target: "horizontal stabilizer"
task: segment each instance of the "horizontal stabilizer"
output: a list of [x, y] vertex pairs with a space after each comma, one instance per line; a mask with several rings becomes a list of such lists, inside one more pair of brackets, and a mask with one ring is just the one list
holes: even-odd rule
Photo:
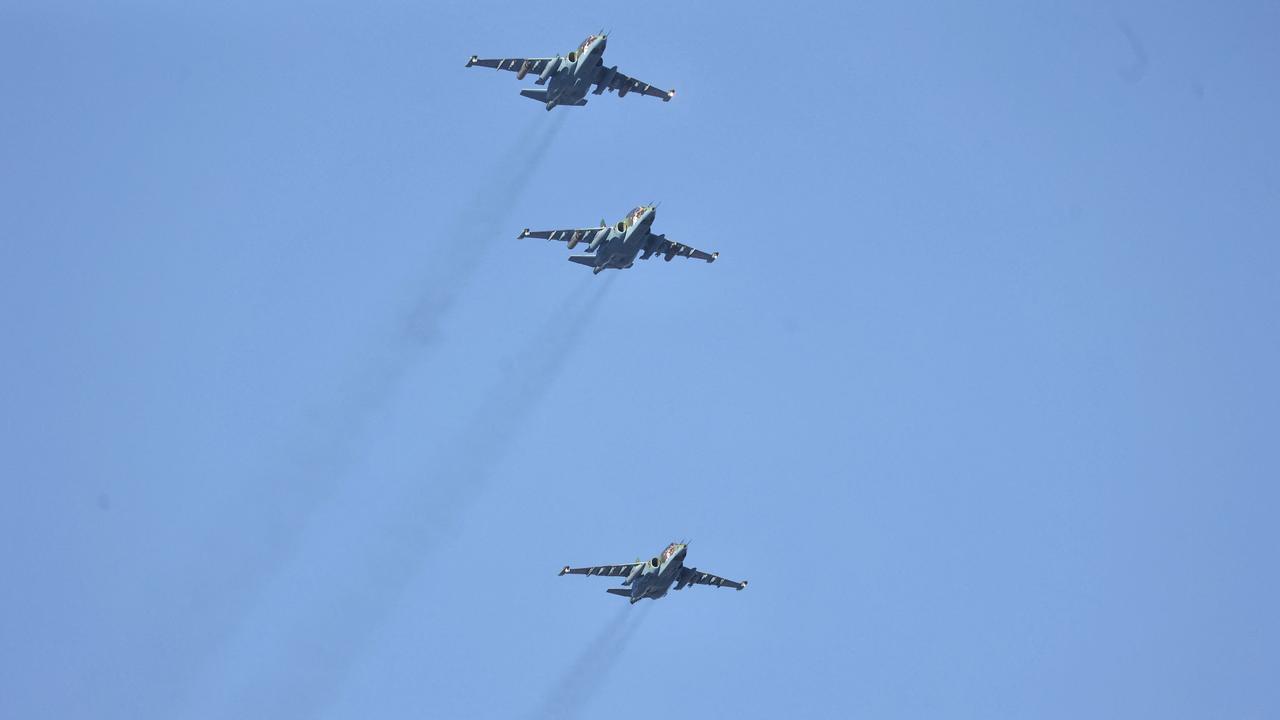
[[617, 595], [630, 598], [631, 594], [631, 590], [624, 588], [608, 588], [606, 592]]
[[[520, 95], [537, 101], [545, 104], [548, 100], [548, 90], [544, 88], [527, 88], [520, 90]], [[587, 104], [585, 99], [581, 99], [573, 102], [558, 101], [554, 104], [557, 106], [583, 106]]]
[[574, 255], [567, 258], [569, 261], [591, 267], [595, 267], [600, 259], [594, 255]]

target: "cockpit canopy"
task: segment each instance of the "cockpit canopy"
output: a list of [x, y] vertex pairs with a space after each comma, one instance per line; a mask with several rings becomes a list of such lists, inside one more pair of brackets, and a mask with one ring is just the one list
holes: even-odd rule
[[670, 543], [660, 556], [660, 561], [665, 562], [673, 556], [680, 548], [680, 543]]
[[577, 49], [576, 53], [579, 57], [586, 52], [589, 47], [599, 36], [595, 35], [589, 35]]
[[639, 221], [644, 214], [649, 209], [645, 206], [638, 206], [630, 212], [627, 218], [628, 225]]

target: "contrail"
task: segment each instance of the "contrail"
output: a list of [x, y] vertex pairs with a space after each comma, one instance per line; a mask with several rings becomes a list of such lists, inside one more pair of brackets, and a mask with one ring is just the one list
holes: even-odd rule
[[538, 719], [569, 719], [579, 717], [603, 685], [626, 650], [630, 640], [642, 624], [650, 606], [646, 603], [639, 608], [633, 608], [629, 602], [624, 604], [600, 632], [592, 639], [569, 667], [567, 667], [532, 717]]
[[296, 595], [300, 587], [308, 593], [305, 603], [289, 604], [286, 598], [266, 606], [289, 609], [261, 613], [245, 630], [249, 648], [235, 648], [227, 662], [231, 682], [218, 688], [197, 711], [212, 717], [236, 716], [311, 717], [324, 708], [343, 686], [350, 669], [370, 639], [399, 602], [406, 586], [416, 577], [440, 540], [451, 534], [474, 499], [485, 488], [494, 469], [580, 341], [594, 316], [599, 313], [613, 278], [587, 276], [552, 314], [511, 370], [486, 397], [469, 421], [462, 423], [423, 483], [410, 484], [410, 492], [390, 500], [371, 535], [368, 514], [351, 520], [351, 527], [325, 527], [325, 541], [340, 535], [351, 543], [340, 551], [309, 558], [304, 551], [280, 582], [284, 596]]

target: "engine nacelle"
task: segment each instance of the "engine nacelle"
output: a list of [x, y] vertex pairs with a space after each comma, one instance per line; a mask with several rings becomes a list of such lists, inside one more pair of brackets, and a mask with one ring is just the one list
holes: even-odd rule
[[674, 588], [676, 590], [680, 590], [687, 586], [691, 585], [697, 573], [696, 569], [686, 567], [682, 567], [677, 579], [677, 583]]
[[561, 62], [561, 58], [557, 57], [548, 62], [542, 73], [540, 75], [537, 84], [545, 84], [548, 78], [558, 69]]
[[602, 70], [594, 94], [602, 94], [605, 90], [609, 88], [613, 80], [617, 73], [617, 66], [613, 66], [606, 70]]

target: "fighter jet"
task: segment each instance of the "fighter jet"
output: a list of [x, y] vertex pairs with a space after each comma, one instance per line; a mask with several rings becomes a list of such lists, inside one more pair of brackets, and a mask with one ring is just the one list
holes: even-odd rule
[[632, 605], [644, 598], [658, 599], [665, 596], [674, 582], [676, 591], [690, 585], [698, 584], [733, 588], [740, 591], [748, 585], [747, 581], [736, 582], [684, 566], [688, 543], [680, 543], [671, 543], [661, 554], [646, 561], [638, 560], [634, 563], [576, 568], [565, 566], [559, 575], [574, 574], [624, 577], [622, 588], [607, 588], [607, 593], [628, 597]]
[[600, 227], [561, 230], [535, 231], [525, 228], [518, 237], [565, 241], [571, 251], [580, 242], [588, 242], [587, 254], [569, 256], [569, 261], [591, 267], [595, 275], [608, 268], [626, 269], [632, 267], [636, 258], [646, 259], [659, 254], [668, 262], [675, 256], [696, 258], [711, 263], [717, 259], [718, 253], [709, 253], [669, 240], [663, 235], [651, 232], [651, 227], [656, 216], [656, 204], [638, 206], [615, 224], [609, 227], [602, 219]]
[[600, 95], [606, 90], [617, 91], [620, 98], [631, 92], [661, 98], [665, 103], [674, 96], [676, 90], [662, 90], [618, 72], [617, 66], [605, 67], [602, 60], [607, 41], [607, 33], [588, 36], [578, 48], [568, 53], [567, 57], [482, 59], [472, 55], [466, 67], [479, 66], [516, 72], [518, 81], [531, 73], [537, 76], [536, 84], [546, 88], [530, 88], [519, 91], [521, 95], [543, 103], [548, 111], [559, 105], [582, 106], [587, 104], [585, 97], [592, 84], [596, 85], [593, 94]]

